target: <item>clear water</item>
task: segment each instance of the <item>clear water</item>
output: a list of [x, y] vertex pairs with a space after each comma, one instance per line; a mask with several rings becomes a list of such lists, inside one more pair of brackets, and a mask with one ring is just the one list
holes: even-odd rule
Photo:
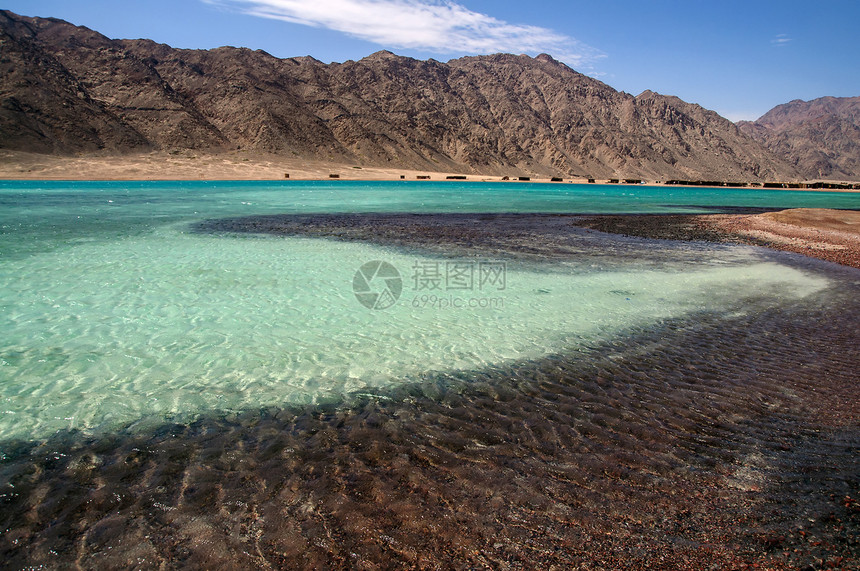
[[[625, 330], [703, 311], [742, 312], [812, 295], [828, 286], [828, 278], [775, 262], [753, 249], [702, 249], [698, 262], [654, 265], [643, 259], [619, 270], [576, 259], [549, 272], [508, 265], [504, 289], [434, 292], [417, 289], [409, 276], [415, 264], [437, 264], [445, 261], [368, 244], [266, 236], [216, 236], [189, 232], [191, 223], [210, 218], [283, 212], [696, 212], [709, 205], [860, 208], [860, 199], [852, 194], [602, 186], [398, 183], [47, 183], [2, 182], [0, 192], [0, 439], [40, 439], [70, 428], [90, 433], [131, 424], [144, 428], [168, 420], [188, 421], [200, 414], [335, 399], [346, 393], [398, 383], [426, 372], [476, 368], [588, 346]], [[387, 260], [403, 275], [403, 292], [395, 305], [383, 310], [366, 309], [353, 295], [353, 276], [362, 264], [371, 260]]]

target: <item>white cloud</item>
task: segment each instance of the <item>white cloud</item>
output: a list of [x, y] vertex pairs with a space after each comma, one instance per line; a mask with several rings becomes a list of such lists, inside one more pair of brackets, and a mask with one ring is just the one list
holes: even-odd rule
[[776, 47], [784, 47], [793, 40], [786, 34], [778, 34], [771, 40], [771, 44]]
[[601, 52], [570, 37], [542, 27], [511, 24], [488, 15], [475, 12], [449, 0], [204, 0], [212, 3], [233, 4], [246, 14], [304, 25], [334, 30], [387, 47], [412, 49], [445, 54], [486, 54], [500, 52], [523, 53], [535, 55], [544, 51], [573, 66], [581, 66], [605, 56]]

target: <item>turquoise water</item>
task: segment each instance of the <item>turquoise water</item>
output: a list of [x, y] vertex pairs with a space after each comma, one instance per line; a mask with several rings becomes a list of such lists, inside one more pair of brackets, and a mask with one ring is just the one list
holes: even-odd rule
[[720, 206], [794, 208], [799, 207], [860, 208], [860, 194], [763, 190], [658, 187], [619, 185], [591, 185], [507, 183], [407, 182], [207, 182], [193, 181], [171, 182], [94, 182], [0, 181], [0, 253], [4, 258], [82, 241], [115, 239], [149, 231], [153, 228], [174, 222], [209, 218], [272, 213], [397, 212], [535, 212], [558, 213], [696, 213]]
[[[201, 414], [252, 410], [257, 407], [335, 400], [344, 394], [391, 385], [427, 372], [479, 368], [584, 347], [636, 327], [704, 311], [737, 313], [812, 296], [830, 286], [828, 277], [780, 263], [751, 248], [695, 248], [696, 263], [654, 264], [646, 259], [607, 269], [588, 259], [567, 261], [548, 272], [507, 264], [504, 287], [447, 291], [443, 295], [420, 289], [412, 279], [413, 268], [453, 261], [369, 244], [268, 236], [221, 236], [190, 232], [191, 224], [206, 219], [256, 214], [330, 212], [696, 212], [708, 206], [816, 207], [860, 208], [858, 194], [523, 184], [339, 183], [234, 183], [230, 182], [86, 183], [1, 182], [0, 192], [0, 439], [40, 439], [68, 429], [95, 432], [132, 424], [140, 429], [169, 420], [189, 421]], [[353, 279], [361, 264], [374, 260], [389, 261], [403, 276], [402, 294], [391, 307], [377, 311], [360, 305], [353, 293]]]

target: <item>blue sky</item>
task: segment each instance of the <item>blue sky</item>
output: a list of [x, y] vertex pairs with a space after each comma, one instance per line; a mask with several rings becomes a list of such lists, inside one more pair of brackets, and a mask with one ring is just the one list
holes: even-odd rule
[[443, 61], [464, 55], [504, 51], [534, 55], [545, 51], [577, 70], [634, 95], [648, 89], [699, 104], [733, 120], [757, 118], [775, 105], [795, 99], [860, 95], [860, 43], [856, 40], [860, 14], [860, 0], [592, 0], [511, 1], [505, 0], [118, 0], [7, 0], [1, 7], [23, 15], [61, 18], [93, 29], [113, 38], [149, 38], [181, 48], [209, 48], [228, 45], [262, 49], [278, 57], [311, 55], [325, 62], [355, 60], [382, 49], [421, 59], [433, 58]]

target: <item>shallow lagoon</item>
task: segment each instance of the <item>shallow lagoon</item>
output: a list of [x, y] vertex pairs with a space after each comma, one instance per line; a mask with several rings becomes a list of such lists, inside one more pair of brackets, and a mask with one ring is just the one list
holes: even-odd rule
[[[828, 280], [779, 265], [753, 252], [712, 248], [659, 269], [644, 253], [640, 259], [612, 269], [588, 255], [539, 273], [511, 263], [504, 255], [493, 261], [505, 266], [506, 287], [478, 284], [418, 283], [417, 268], [443, 269], [459, 259], [453, 254], [432, 257], [368, 244], [293, 237], [207, 235], [190, 231], [190, 223], [219, 216], [288, 212], [515, 211], [560, 212], [697, 210], [729, 202], [734, 206], [760, 204], [763, 199], [752, 192], [602, 186], [392, 183], [176, 183], [6, 183], [2, 187], [3, 208], [0, 277], [3, 340], [0, 352], [1, 438], [43, 438], [61, 429], [113, 429], [133, 422], [187, 421], [204, 412], [234, 412], [262, 406], [330, 401], [350, 392], [389, 384], [429, 371], [462, 370], [547, 355], [623, 332], [626, 327], [645, 325], [703, 310], [720, 310], [754, 290], [771, 291], [771, 304], [826, 288]], [[397, 304], [382, 311], [366, 310], [353, 296], [353, 278], [361, 263], [382, 259], [399, 268], [404, 287]], [[786, 206], [804, 200], [816, 205], [860, 202], [856, 196], [836, 193], [766, 193]], [[463, 258], [464, 269], [475, 273], [477, 261]]]
[[[541, 261], [506, 250], [474, 257], [468, 248], [391, 247], [362, 242], [195, 230], [202, 220], [281, 213], [356, 212], [703, 212], [714, 206], [769, 207], [860, 207], [857, 194], [597, 186], [365, 183], [332, 183], [1, 183], [0, 188], [0, 368], [3, 529], [1, 552], [13, 564], [50, 563], [56, 554], [75, 555], [85, 566], [230, 565], [358, 566], [384, 560], [396, 567], [468, 560], [472, 565], [616, 563], [635, 566], [659, 554], [680, 565], [703, 553], [728, 565], [773, 558], [798, 564], [834, 553], [852, 555], [841, 508], [828, 499], [850, 494], [857, 439], [856, 418], [837, 413], [856, 392], [857, 271], [754, 248], [632, 240], [580, 231], [577, 255]], [[355, 272], [372, 259], [397, 267], [403, 283], [397, 303], [385, 309], [367, 309], [354, 296]], [[427, 268], [484, 263], [504, 264], [505, 281], [456, 289], [419, 287]], [[820, 540], [813, 548], [801, 539], [811, 533]]]

